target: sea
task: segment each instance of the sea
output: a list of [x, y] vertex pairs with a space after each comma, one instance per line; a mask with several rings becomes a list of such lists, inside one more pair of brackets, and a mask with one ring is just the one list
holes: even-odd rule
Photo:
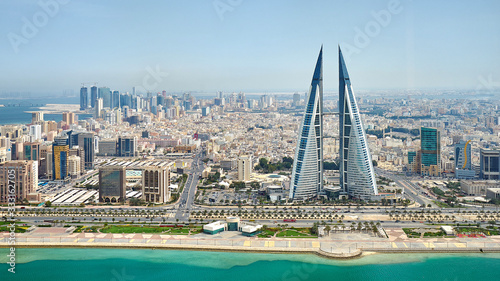
[[15, 273], [9, 272], [8, 256], [9, 250], [5, 248], [0, 248], [0, 280], [30, 280], [45, 281], [70, 280], [115, 281], [182, 280], [215, 280], [219, 281], [239, 280], [243, 281], [284, 280], [296, 281], [307, 280], [385, 280], [440, 280], [444, 281], [473, 280], [499, 280], [500, 254], [377, 254], [351, 260], [331, 260], [313, 255], [221, 252], [170, 250], [94, 248], [18, 248], [15, 253], [16, 257]]
[[[28, 112], [35, 111], [39, 111], [41, 107], [47, 104], [79, 104], [78, 98], [74, 97], [44, 97], [46, 98], [14, 99], [0, 99], [0, 105], [5, 105], [0, 107], [0, 125], [15, 124], [30, 124], [32, 115]], [[58, 122], [62, 120], [62, 114], [44, 114], [44, 120], [48, 121], [52, 120]], [[90, 114], [78, 114], [78, 120], [84, 120], [93, 116]]]

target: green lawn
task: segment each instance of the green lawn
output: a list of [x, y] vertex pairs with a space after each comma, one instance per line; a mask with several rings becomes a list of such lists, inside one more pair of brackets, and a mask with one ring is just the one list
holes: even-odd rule
[[316, 238], [316, 236], [313, 236], [309, 234], [303, 232], [299, 232], [298, 230], [293, 229], [289, 229], [278, 233], [276, 236], [276, 237], [280, 237], [297, 238]]
[[274, 233], [276, 233], [276, 231], [275, 230], [267, 229], [265, 230], [263, 230], [262, 233], [258, 234], [257, 236], [260, 238], [268, 238], [273, 237]]
[[190, 230], [192, 234], [196, 234], [202, 231], [202, 227], [195, 227], [191, 228], [187, 227], [166, 227], [146, 226], [140, 227], [142, 226], [126, 225], [109, 225], [99, 230], [103, 233], [164, 233], [174, 235], [188, 235]]
[[[25, 233], [26, 231], [29, 227], [27, 226], [16, 226], [15, 229], [15, 233]], [[10, 232], [10, 229], [6, 226], [1, 226], [0, 228], [0, 232]]]

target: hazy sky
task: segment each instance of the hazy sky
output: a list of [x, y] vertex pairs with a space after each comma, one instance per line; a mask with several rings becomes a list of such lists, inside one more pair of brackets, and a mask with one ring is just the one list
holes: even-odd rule
[[[122, 91], [130, 91], [135, 85], [138, 89], [176, 91], [304, 91], [308, 89], [320, 46], [324, 43], [324, 90], [337, 90], [338, 68], [337, 45], [341, 43], [354, 88], [363, 89], [465, 88], [498, 87], [500, 80], [500, 1], [392, 1], [388, 0], [376, 1], [319, 1], [225, 0], [173, 1], [15, 0], [2, 0], [0, 6], [0, 92], [20, 91], [61, 93], [65, 89], [79, 90], [81, 83], [94, 83]], [[47, 7], [39, 6], [38, 2], [51, 4]]]

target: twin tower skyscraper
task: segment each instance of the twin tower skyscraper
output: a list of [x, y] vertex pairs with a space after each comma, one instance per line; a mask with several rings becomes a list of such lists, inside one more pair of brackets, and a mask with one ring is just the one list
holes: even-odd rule
[[[339, 163], [341, 192], [353, 198], [367, 200], [378, 194], [371, 157], [368, 147], [364, 130], [358, 108], [342, 53], [339, 46], [339, 153], [340, 159]], [[293, 167], [289, 198], [295, 200], [305, 200], [317, 197], [323, 192], [323, 103], [322, 48], [321, 48], [314, 72], [306, 102], [304, 115], [300, 126]]]

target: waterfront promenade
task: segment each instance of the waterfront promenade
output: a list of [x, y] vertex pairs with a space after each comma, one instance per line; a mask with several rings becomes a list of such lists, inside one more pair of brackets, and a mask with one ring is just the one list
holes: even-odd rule
[[[177, 249], [226, 251], [241, 251], [291, 253], [312, 253], [334, 258], [352, 258], [367, 252], [500, 252], [500, 236], [492, 236], [485, 238], [407, 238], [402, 229], [386, 229], [389, 238], [376, 237], [361, 233], [333, 233], [327, 237], [310, 239], [306, 238], [268, 238], [246, 237], [237, 232], [223, 232], [216, 235], [199, 234], [189, 235], [142, 234], [136, 233], [127, 234], [95, 233], [67, 233], [65, 228], [51, 227], [53, 228], [38, 228], [31, 232], [16, 234], [16, 247], [105, 247]], [[9, 233], [0, 233], [0, 247], [8, 247]]]

